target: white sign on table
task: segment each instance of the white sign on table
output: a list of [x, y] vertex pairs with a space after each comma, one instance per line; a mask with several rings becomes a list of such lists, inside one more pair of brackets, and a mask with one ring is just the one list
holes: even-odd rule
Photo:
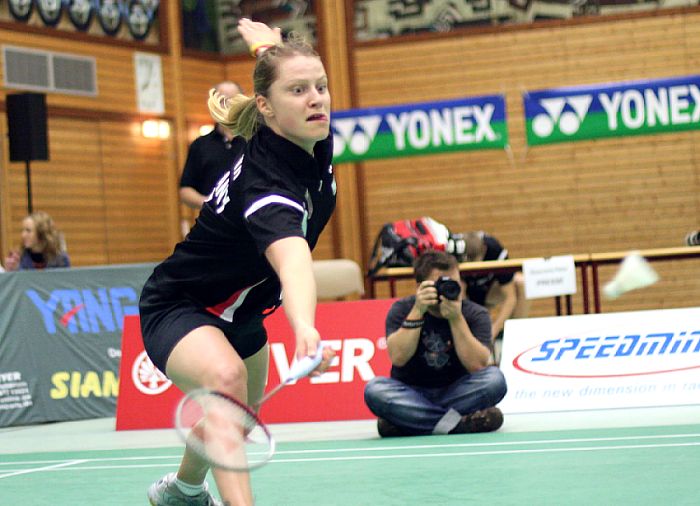
[[565, 256], [556, 256], [545, 258], [536, 258], [523, 261], [522, 268], [525, 286], [525, 294], [527, 299], [543, 298], [576, 293], [576, 271], [573, 256], [567, 255]]

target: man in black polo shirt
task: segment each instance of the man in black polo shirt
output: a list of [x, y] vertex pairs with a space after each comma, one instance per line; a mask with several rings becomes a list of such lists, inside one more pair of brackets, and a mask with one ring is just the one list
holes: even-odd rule
[[[245, 140], [240, 137], [235, 137], [229, 130], [217, 123], [214, 129], [208, 134], [199, 137], [191, 144], [180, 182], [180, 199], [182, 203], [194, 209], [201, 209], [204, 202], [223, 173], [227, 172], [241, 153], [245, 145]], [[228, 97], [232, 97], [243, 92], [236, 83], [229, 81], [220, 82], [215, 88], [218, 92]]]

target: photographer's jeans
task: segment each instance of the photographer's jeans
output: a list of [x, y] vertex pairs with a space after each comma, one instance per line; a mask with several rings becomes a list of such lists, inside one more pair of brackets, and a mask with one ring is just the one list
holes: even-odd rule
[[[369, 381], [365, 387], [364, 396], [366, 404], [375, 415], [416, 434], [429, 434], [436, 433], [436, 427], [442, 420], [440, 433], [447, 433], [457, 424], [460, 416], [450, 416], [451, 413], [463, 415], [494, 406], [503, 399], [507, 390], [505, 378], [500, 369], [494, 366], [489, 366], [475, 373], [466, 375], [447, 387], [429, 388], [409, 385], [389, 377], [376, 377]], [[448, 428], [443, 426], [448, 422]]]

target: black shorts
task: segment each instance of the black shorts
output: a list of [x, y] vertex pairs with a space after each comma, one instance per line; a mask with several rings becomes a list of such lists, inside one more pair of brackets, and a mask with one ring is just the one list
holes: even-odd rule
[[150, 278], [144, 286], [139, 303], [139, 314], [144, 347], [150, 359], [159, 370], [165, 373], [168, 358], [175, 346], [185, 335], [202, 326], [213, 326], [220, 329], [242, 359], [253, 355], [263, 347], [267, 341], [267, 333], [260, 318], [244, 323], [230, 323], [210, 313], [184, 298], [178, 299], [165, 295], [157, 290]]

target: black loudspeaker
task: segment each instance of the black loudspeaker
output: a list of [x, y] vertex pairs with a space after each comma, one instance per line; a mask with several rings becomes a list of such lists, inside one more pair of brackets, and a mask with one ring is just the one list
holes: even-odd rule
[[48, 145], [46, 105], [45, 94], [36, 93], [21, 93], [19, 94], [7, 94], [6, 99], [6, 106], [9, 140], [10, 162], [37, 160], [49, 160]]

